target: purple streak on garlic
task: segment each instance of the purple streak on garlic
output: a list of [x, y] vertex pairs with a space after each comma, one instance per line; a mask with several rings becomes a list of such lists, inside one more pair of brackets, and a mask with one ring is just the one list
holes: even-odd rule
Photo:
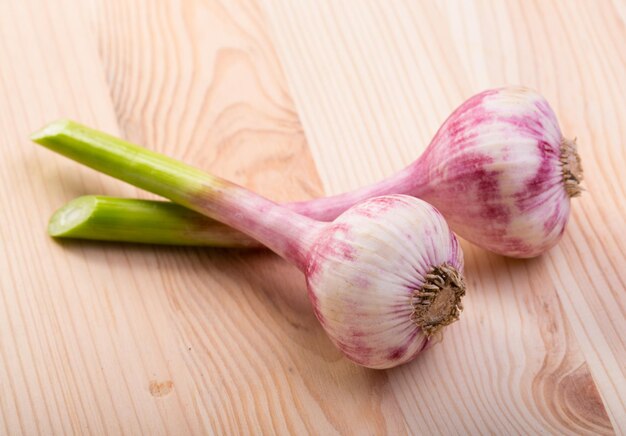
[[570, 213], [570, 198], [578, 196], [581, 191], [582, 170], [575, 143], [563, 137], [555, 115], [544, 98], [531, 90], [519, 87], [508, 87], [483, 92], [467, 100], [445, 121], [421, 157], [399, 173], [374, 185], [341, 195], [287, 205], [293, 211], [321, 220], [330, 220], [351, 205], [370, 197], [392, 193], [406, 194], [421, 198], [434, 205], [447, 219], [452, 229], [464, 238], [495, 253], [515, 257], [533, 257], [541, 254], [556, 244], [562, 235]]

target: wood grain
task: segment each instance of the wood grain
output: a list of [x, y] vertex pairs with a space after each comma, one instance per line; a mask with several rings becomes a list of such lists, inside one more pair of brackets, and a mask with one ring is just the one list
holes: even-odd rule
[[[469, 262], [467, 276], [476, 278], [474, 293], [467, 296], [470, 305], [461, 325], [474, 333], [485, 328], [473, 320], [491, 319], [491, 332], [505, 333], [511, 344], [491, 342], [506, 338], [486, 340], [476, 333], [459, 339], [448, 334], [451, 349], [470, 348], [480, 354], [497, 353], [493, 361], [499, 369], [526, 365], [524, 372], [533, 374], [533, 391], [521, 394], [555, 403], [544, 405], [562, 425], [561, 400], [542, 396], [539, 391], [550, 392], [556, 370], [574, 374], [583, 358], [599, 387], [615, 428], [626, 432], [626, 349], [622, 332], [626, 326], [624, 288], [626, 279], [622, 232], [626, 208], [623, 184], [614, 183], [624, 159], [622, 126], [618, 122], [624, 89], [621, 82], [610, 78], [623, 77], [626, 70], [623, 56], [613, 54], [626, 35], [623, 21], [611, 2], [565, 4], [557, 2], [500, 2], [496, 1], [399, 3], [387, 8], [376, 2], [325, 2], [309, 5], [269, 0], [267, 8], [274, 28], [277, 48], [284, 63], [296, 104], [327, 191], [336, 192], [375, 180], [376, 176], [389, 174], [416, 158], [447, 114], [466, 97], [484, 88], [519, 83], [534, 87], [548, 97], [559, 116], [565, 133], [579, 136], [587, 177], [587, 195], [575, 203], [572, 220], [562, 244], [539, 260], [522, 263], [493, 259], [494, 264], [474, 260], [486, 256], [477, 249], [466, 246]], [[523, 409], [502, 409], [498, 417], [517, 427], [516, 417]], [[358, 159], [334, 159], [329, 150], [348, 147], [346, 155], [358, 155]], [[498, 410], [509, 401], [497, 391], [489, 395]], [[472, 377], [478, 386], [494, 376], [487, 368], [481, 377]], [[520, 403], [532, 413], [533, 405], [520, 397]], [[511, 373], [501, 373], [500, 383], [508, 383]], [[487, 420], [486, 425], [500, 427], [506, 424]], [[449, 380], [450, 387], [469, 382]], [[445, 356], [447, 343], [436, 351]], [[492, 295], [497, 301], [479, 298]], [[425, 364], [437, 362], [437, 358], [430, 358]]]
[[[156, 7], [150, 2], [132, 4], [106, 1], [95, 10], [100, 50], [122, 129], [132, 139], [243, 184], [279, 200], [303, 198], [321, 194], [320, 183], [309, 152], [259, 7], [255, 3], [209, 2], [164, 3]], [[160, 250], [156, 256], [169, 292], [166, 303], [174, 314], [169, 325], [194, 354], [186, 363], [200, 394], [194, 399], [198, 411], [189, 411], [190, 416], [206, 416], [213, 432], [250, 433], [259, 429], [295, 433], [318, 431], [332, 432], [352, 421], [361, 421], [355, 428], [364, 431], [380, 428], [396, 433], [400, 418], [386, 424], [379, 410], [394, 399], [381, 398], [385, 377], [369, 377], [368, 372], [345, 361], [326, 338], [312, 314], [301, 275], [270, 254], [235, 255], [231, 253], [187, 250]], [[342, 378], [351, 377], [360, 387], [358, 392], [341, 389]], [[125, 50], [135, 53], [134, 62], [146, 69], [129, 67], [120, 53]], [[332, 408], [340, 403], [351, 403], [338, 416]], [[145, 80], [150, 71], [162, 72]], [[168, 67], [176, 58], [177, 70]], [[359, 415], [368, 410], [367, 420]], [[392, 406], [390, 417], [398, 414]], [[145, 28], [146, 34], [135, 32]]]
[[[624, 343], [624, 186], [615, 181], [624, 162], [623, 115], [625, 57], [619, 47], [626, 34], [624, 3], [496, 2], [323, 2], [182, 0], [165, 2], [104, 0], [86, 2], [28, 0], [0, 3], [0, 59], [0, 134], [0, 402], [0, 434], [133, 434], [278, 433], [282, 434], [527, 433], [590, 434], [626, 433], [626, 347]], [[566, 133], [579, 136], [587, 176], [585, 196], [577, 202], [564, 241], [547, 255], [530, 261], [506, 260], [464, 243], [470, 292], [462, 321], [448, 328], [443, 341], [416, 362], [390, 371], [369, 371], [347, 362], [332, 345], [313, 316], [300, 273], [269, 253], [50, 241], [43, 229], [52, 209], [79, 194], [147, 195], [33, 146], [27, 139], [29, 132], [58, 117], [70, 117], [126, 137], [243, 184], [277, 200], [301, 199], [346, 190], [389, 174], [416, 158], [447, 114], [466, 97], [486, 87], [519, 82], [538, 88], [554, 106]]]

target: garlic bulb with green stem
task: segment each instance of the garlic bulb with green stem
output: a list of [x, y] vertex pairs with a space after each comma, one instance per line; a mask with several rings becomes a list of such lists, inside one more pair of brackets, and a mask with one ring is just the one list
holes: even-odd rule
[[330, 223], [317, 221], [300, 215], [234, 184], [130, 143], [70, 121], [58, 121], [31, 136], [37, 143], [95, 169], [165, 197], [246, 233], [295, 265], [305, 274], [308, 292], [317, 317], [330, 338], [345, 355], [358, 364], [373, 368], [388, 368], [410, 361], [425, 348], [430, 338], [459, 317], [465, 287], [462, 276], [463, 256], [457, 240], [438, 211], [426, 202], [410, 196], [394, 195], [371, 198], [348, 209]]
[[[570, 198], [578, 196], [581, 191], [582, 170], [574, 142], [563, 137], [556, 116], [545, 99], [535, 92], [522, 87], [507, 87], [485, 91], [468, 99], [446, 120], [422, 155], [405, 169], [378, 183], [345, 194], [284, 205], [293, 211], [319, 220], [330, 221], [349, 207], [369, 197], [396, 193], [416, 196], [434, 205], [447, 219], [451, 227], [457, 234], [479, 246], [499, 254], [514, 257], [533, 257], [541, 254], [556, 244], [563, 233], [570, 214]], [[170, 206], [163, 202], [135, 205], [129, 200], [84, 200], [81, 205], [93, 207], [76, 226], [57, 225], [78, 203], [64, 207], [51, 219], [51, 235], [59, 237], [78, 237], [160, 243], [177, 243], [225, 246], [251, 246], [251, 242], [222, 225], [208, 219], [193, 218], [189, 225], [179, 216], [190, 214], [180, 207]], [[148, 208], [161, 209], [167, 218], [161, 224], [153, 218]], [[148, 235], [140, 224], [145, 224], [156, 231]], [[98, 227], [103, 218], [108, 223], [105, 228]], [[127, 215], [121, 213], [125, 207], [130, 208]], [[106, 219], [112, 214], [116, 219]]]

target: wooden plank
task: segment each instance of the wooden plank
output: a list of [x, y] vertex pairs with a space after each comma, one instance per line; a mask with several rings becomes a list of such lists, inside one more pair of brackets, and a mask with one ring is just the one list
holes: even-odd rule
[[[624, 98], [624, 58], [617, 45], [624, 37], [623, 4], [605, 2], [596, 8], [582, 1], [569, 9], [556, 2], [514, 4], [491, 1], [409, 4], [369, 2], [269, 2], [200, 0], [162, 2], [93, 0], [89, 3], [26, 1], [0, 3], [0, 59], [0, 133], [0, 393], [0, 433], [180, 434], [185, 433], [414, 433], [541, 432], [585, 434], [624, 431], [624, 320], [623, 189], [616, 176], [624, 161], [618, 103]], [[548, 255], [532, 261], [505, 260], [464, 243], [471, 288], [462, 321], [449, 328], [443, 342], [412, 364], [387, 372], [365, 370], [347, 362], [328, 340], [312, 314], [300, 273], [276, 257], [262, 252], [145, 247], [90, 243], [54, 243], [43, 232], [48, 215], [62, 203], [84, 192], [136, 196], [143, 193], [39, 149], [27, 140], [28, 133], [54, 118], [71, 117], [124, 136], [234, 180], [281, 201], [345, 190], [389, 174], [415, 158], [448, 112], [464, 98], [484, 87], [519, 81], [539, 88], [555, 106], [566, 132], [578, 134], [581, 144], [598, 144], [584, 149], [588, 194], [577, 204], [564, 241]]]
[[[92, 10], [92, 21], [121, 129], [127, 137], [238, 182], [280, 201], [321, 195], [320, 181], [314, 166], [261, 10], [253, 1], [126, 2], [121, 0], [97, 2]], [[186, 249], [155, 249], [159, 271], [167, 289], [168, 323], [155, 328], [157, 334], [163, 327], [174, 331], [188, 356], [184, 364], [198, 393], [191, 400], [194, 407], [186, 412], [190, 421], [197, 415], [202, 418], [204, 427], [218, 433], [252, 433], [257, 431], [287, 433], [401, 433], [404, 428], [403, 418], [388, 387], [385, 374], [375, 375], [346, 361], [328, 340], [312, 313], [301, 274], [281, 260], [270, 254]]]
[[[617, 43], [624, 40], [624, 26], [616, 17], [611, 3], [578, 2], [576, 7], [556, 2], [407, 2], [319, 2], [311, 3], [268, 0], [265, 4], [273, 26], [273, 34], [302, 121], [327, 191], [338, 192], [369, 182], [397, 170], [414, 159], [450, 111], [465, 98], [486, 87], [518, 82], [537, 88], [553, 103], [566, 133], [578, 135], [587, 172], [587, 194], [574, 204], [572, 221], [561, 245], [542, 258], [526, 262], [500, 259], [466, 244], [467, 274], [472, 285], [462, 322], [448, 330], [445, 342], [414, 365], [400, 369], [389, 378], [393, 388], [408, 422], [421, 430], [432, 432], [474, 432], [495, 429], [505, 433], [547, 429], [557, 432], [609, 431], [610, 426], [594, 383], [595, 379], [615, 427], [626, 432], [624, 345], [624, 271], [624, 194], [616, 170], [623, 164], [622, 129], [616, 118], [624, 89], [617, 77], [624, 77], [624, 57], [618, 54]], [[427, 414], [420, 412], [422, 404], [429, 404]]]
[[170, 329], [156, 330], [154, 326], [167, 325], [167, 316], [159, 300], [147, 298], [153, 294], [167, 300], [166, 283], [153, 273], [158, 266], [156, 257], [151, 250], [137, 250], [85, 244], [57, 244], [45, 235], [46, 220], [53, 209], [74, 196], [88, 192], [104, 192], [133, 195], [135, 190], [95, 174], [33, 145], [28, 139], [30, 132], [59, 117], [71, 117], [115, 133], [118, 128], [94, 38], [86, 26], [82, 8], [73, 1], [49, 3], [29, 0], [22, 2], [3, 2], [0, 6], [0, 57], [5, 60], [0, 68], [1, 107], [0, 178], [0, 201], [3, 212], [0, 216], [0, 354], [1, 420], [5, 434], [152, 433], [187, 431], [194, 426], [184, 416], [182, 399], [194, 391], [194, 386], [181, 383], [175, 387], [180, 394], [158, 403], [149, 393], [150, 380], [176, 380], [185, 377], [185, 367], [180, 368], [179, 343], [173, 341]]

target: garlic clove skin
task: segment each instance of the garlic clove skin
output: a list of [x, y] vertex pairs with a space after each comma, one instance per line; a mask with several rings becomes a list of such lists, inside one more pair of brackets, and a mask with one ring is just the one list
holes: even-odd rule
[[334, 343], [350, 359], [363, 366], [380, 369], [393, 367], [411, 360], [427, 346], [430, 337], [458, 318], [465, 289], [462, 277], [463, 257], [458, 241], [439, 212], [429, 204], [416, 198], [402, 195], [394, 195], [374, 198], [361, 203], [347, 211], [323, 229], [311, 251], [307, 269], [307, 283], [310, 297], [318, 319]]
[[468, 240], [491, 251], [508, 256], [526, 258], [540, 255], [558, 242], [565, 228], [570, 212], [570, 198], [580, 194], [579, 183], [582, 179], [582, 170], [574, 141], [568, 141], [562, 135], [556, 116], [545, 99], [534, 91], [520, 87], [508, 87], [483, 92], [469, 99], [447, 119], [420, 160], [420, 170], [427, 170], [421, 179], [422, 184], [414, 193], [432, 204], [445, 215], [454, 231]]

